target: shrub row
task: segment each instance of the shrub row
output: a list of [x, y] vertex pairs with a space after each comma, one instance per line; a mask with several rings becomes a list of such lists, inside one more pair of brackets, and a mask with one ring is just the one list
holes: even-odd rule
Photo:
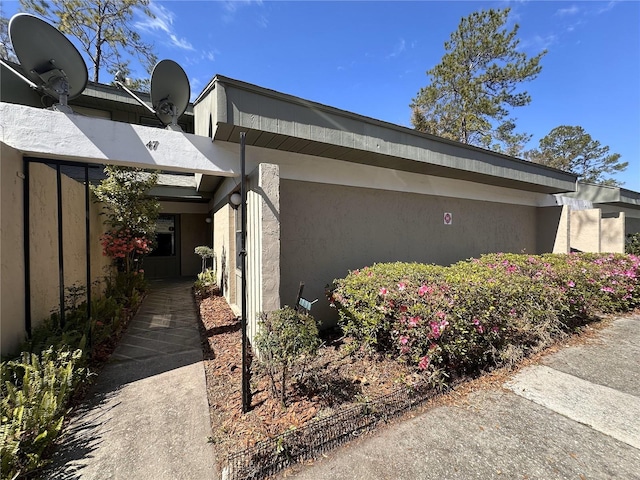
[[587, 322], [598, 312], [625, 312], [640, 305], [640, 258], [632, 255], [596, 254], [543, 255], [491, 254], [445, 267], [412, 263], [378, 264], [351, 272], [343, 279], [335, 280], [330, 293], [330, 302], [338, 309], [341, 326], [346, 336], [353, 338], [352, 348], [367, 352], [383, 352], [415, 365], [418, 369], [454, 375], [463, 375], [494, 366], [518, 362], [525, 355], [549, 345], [554, 339]]

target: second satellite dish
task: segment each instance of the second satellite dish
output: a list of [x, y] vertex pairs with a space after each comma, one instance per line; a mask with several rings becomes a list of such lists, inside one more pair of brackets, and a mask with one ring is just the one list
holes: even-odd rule
[[190, 86], [188, 78], [186, 74], [179, 64], [171, 60], [161, 60], [153, 69], [151, 80], [151, 100], [156, 115], [161, 122], [170, 128], [176, 130], [180, 130], [177, 124], [178, 118], [186, 111], [190, 97]]
[[42, 91], [58, 100], [59, 104], [54, 105], [54, 109], [70, 112], [67, 101], [80, 95], [86, 87], [88, 82], [88, 74], [85, 62], [76, 48], [63, 34], [50, 24], [32, 15], [22, 13], [14, 16], [10, 20], [8, 30], [15, 53], [28, 78], [27, 82], [37, 89]]

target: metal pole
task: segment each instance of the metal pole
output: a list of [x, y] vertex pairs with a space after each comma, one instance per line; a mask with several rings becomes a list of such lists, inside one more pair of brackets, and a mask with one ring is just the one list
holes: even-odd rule
[[62, 185], [60, 164], [56, 164], [57, 193], [57, 205], [58, 227], [58, 252], [59, 274], [59, 297], [60, 319], [60, 327], [65, 327], [65, 296], [64, 273], [64, 257], [63, 234], [63, 217], [62, 194]]
[[28, 159], [23, 158], [23, 173], [24, 177], [23, 184], [23, 234], [25, 275], [24, 279], [25, 293], [25, 329], [29, 338], [31, 338], [32, 330], [31, 303], [30, 259], [30, 204], [29, 200], [30, 196], [29, 184], [30, 178], [29, 173], [30, 163]]
[[89, 168], [86, 164], [84, 168], [85, 180], [85, 239], [86, 261], [86, 288], [87, 308], [86, 312], [87, 316], [87, 343], [89, 352], [91, 351], [92, 345], [92, 337], [91, 320], [92, 314], [91, 305], [92, 301], [91, 288], [91, 263], [90, 218], [90, 197], [89, 174]]
[[246, 185], [245, 162], [245, 150], [246, 132], [240, 132], [241, 159], [241, 249], [240, 254], [242, 259], [241, 272], [241, 284], [242, 306], [241, 310], [242, 346], [242, 412], [245, 413], [249, 411], [251, 403], [249, 376], [248, 353], [247, 322], [247, 286], [246, 271], [247, 255], [246, 246], [247, 224], [247, 196]]

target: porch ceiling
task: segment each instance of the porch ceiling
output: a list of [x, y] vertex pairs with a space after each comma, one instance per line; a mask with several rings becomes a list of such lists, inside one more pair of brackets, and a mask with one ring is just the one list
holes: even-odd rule
[[209, 95], [216, 95], [212, 114], [214, 125], [213, 140], [238, 143], [240, 131], [247, 132], [247, 145], [255, 146], [423, 174], [464, 180], [497, 186], [544, 193], [571, 192], [575, 190], [576, 176], [561, 171], [467, 145], [418, 132], [412, 129], [380, 121], [217, 75], [196, 101], [196, 105]]

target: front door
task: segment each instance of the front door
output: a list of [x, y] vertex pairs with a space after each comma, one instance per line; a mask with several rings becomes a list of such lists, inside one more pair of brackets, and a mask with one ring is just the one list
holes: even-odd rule
[[156, 247], [144, 260], [145, 277], [149, 278], [161, 278], [180, 277], [180, 215], [168, 214], [161, 214], [158, 219], [156, 230]]

